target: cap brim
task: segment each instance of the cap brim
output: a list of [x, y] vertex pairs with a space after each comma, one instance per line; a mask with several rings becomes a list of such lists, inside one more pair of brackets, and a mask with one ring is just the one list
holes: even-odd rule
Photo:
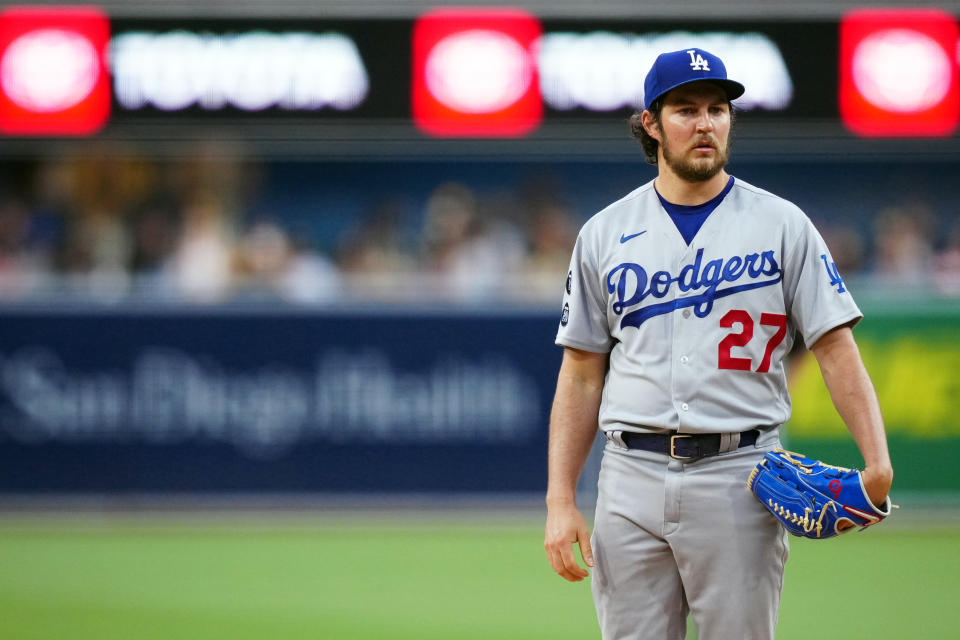
[[712, 82], [722, 87], [726, 91], [728, 98], [732, 101], [742, 96], [745, 92], [745, 87], [738, 82], [727, 79], [709, 80]]
[[679, 87], [698, 82], [708, 82], [716, 85], [722, 88], [725, 92], [729, 100], [732, 101], [743, 95], [745, 91], [745, 87], [740, 83], [733, 80], [714, 78], [704, 78], [702, 79], [693, 79], [684, 81], [676, 84], [664, 90], [652, 100], [647, 101], [647, 106], [657, 99], [665, 95], [670, 91]]

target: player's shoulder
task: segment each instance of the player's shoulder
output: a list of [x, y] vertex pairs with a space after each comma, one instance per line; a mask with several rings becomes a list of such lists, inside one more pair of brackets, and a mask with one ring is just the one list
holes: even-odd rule
[[734, 181], [732, 192], [733, 195], [742, 199], [755, 201], [766, 206], [781, 207], [796, 210], [800, 210], [795, 204], [784, 198], [752, 184], [738, 177]]
[[735, 178], [734, 185], [730, 194], [739, 210], [752, 210], [765, 216], [776, 216], [788, 223], [801, 224], [808, 222], [809, 218], [796, 204], [782, 197], [747, 182], [739, 178]]
[[612, 225], [619, 225], [626, 215], [642, 213], [645, 208], [650, 204], [649, 198], [653, 197], [653, 202], [657, 202], [653, 185], [655, 180], [651, 180], [606, 206], [586, 221], [581, 229], [581, 236], [588, 236], [604, 232]]

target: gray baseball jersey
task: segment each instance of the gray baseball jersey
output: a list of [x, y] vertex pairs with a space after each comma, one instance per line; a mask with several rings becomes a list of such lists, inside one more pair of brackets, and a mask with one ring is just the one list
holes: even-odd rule
[[651, 181], [598, 213], [583, 226], [574, 248], [556, 344], [611, 355], [599, 416], [601, 430], [672, 430], [689, 433], [738, 432], [757, 427], [780, 425], [789, 418], [791, 407], [782, 360], [798, 331], [809, 347], [830, 329], [862, 318], [823, 240], [805, 214], [790, 202], [736, 179], [731, 190], [707, 219], [688, 247], [661, 203]]

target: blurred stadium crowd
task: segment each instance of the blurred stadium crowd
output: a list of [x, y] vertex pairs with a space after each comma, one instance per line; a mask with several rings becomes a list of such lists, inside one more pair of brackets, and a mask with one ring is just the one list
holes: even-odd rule
[[234, 301], [279, 300], [310, 304], [339, 302], [481, 300], [517, 296], [517, 302], [555, 298], [563, 280], [576, 232], [575, 215], [547, 192], [481, 194], [459, 182], [442, 182], [431, 189], [422, 203], [409, 204], [402, 183], [372, 199], [348, 187], [338, 198], [349, 203], [313, 204], [306, 196], [285, 207], [261, 198], [262, 166], [230, 160], [201, 158], [169, 162], [84, 156], [19, 166], [10, 176], [0, 199], [0, 298], [7, 301], [74, 299], [107, 302], [131, 300], [207, 303]]
[[[65, 301], [112, 303], [136, 301], [207, 304], [231, 302], [286, 302], [310, 305], [353, 303], [502, 303], [547, 306], [557, 304], [578, 227], [598, 209], [651, 177], [635, 166], [622, 185], [586, 189], [593, 182], [570, 180], [540, 167], [533, 178], [500, 185], [495, 175], [485, 182], [450, 178], [450, 174], [414, 167], [396, 175], [356, 162], [339, 173], [307, 163], [277, 168], [266, 162], [220, 155], [194, 154], [175, 161], [114, 154], [85, 153], [67, 157], [6, 163], [0, 188], [0, 302]], [[960, 296], [960, 224], [952, 210], [921, 202], [819, 218], [810, 211], [831, 247], [842, 274], [882, 288], [922, 289], [925, 294]]]

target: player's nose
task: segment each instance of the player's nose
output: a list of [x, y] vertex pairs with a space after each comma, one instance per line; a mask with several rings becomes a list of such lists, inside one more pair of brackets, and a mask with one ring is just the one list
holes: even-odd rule
[[697, 132], [708, 132], [713, 130], [714, 126], [713, 121], [708, 111], [706, 109], [699, 111], [697, 122]]

